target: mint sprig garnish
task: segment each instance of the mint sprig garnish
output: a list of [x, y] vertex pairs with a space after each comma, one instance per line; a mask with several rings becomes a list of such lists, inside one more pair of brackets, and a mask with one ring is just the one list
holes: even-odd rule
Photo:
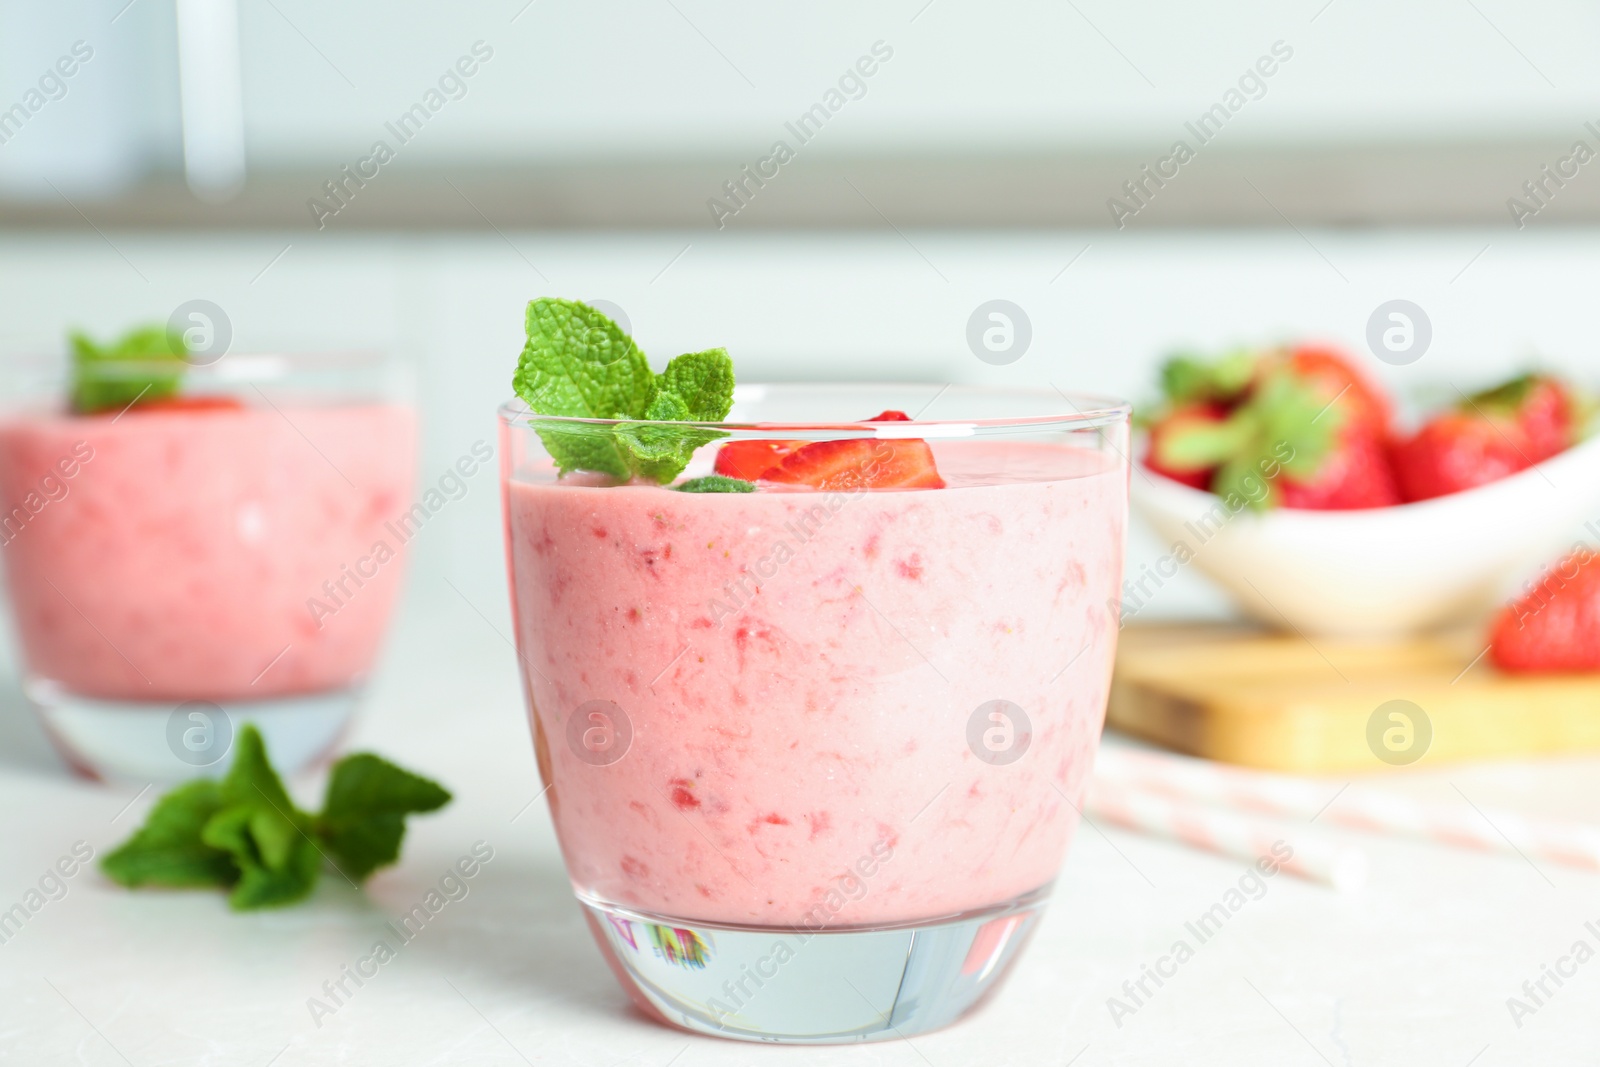
[[440, 786], [370, 754], [354, 754], [339, 761], [332, 769], [321, 814], [311, 815], [297, 808], [270, 762], [258, 729], [248, 724], [238, 734], [233, 763], [222, 781], [203, 779], [181, 785], [159, 799], [141, 829], [101, 861], [102, 871], [122, 886], [217, 887], [230, 889], [229, 903], [236, 911], [281, 906], [301, 901], [313, 891], [325, 857], [354, 882], [364, 881], [374, 870], [397, 861], [407, 814], [435, 811], [448, 803], [452, 796]]
[[[71, 405], [76, 412], [86, 413], [125, 407], [137, 400], [151, 400], [169, 397], [177, 394], [187, 364], [183, 357], [187, 350], [183, 337], [162, 326], [148, 326], [134, 329], [110, 344], [100, 345], [80, 331], [70, 335], [72, 354]], [[123, 372], [117, 365], [119, 361], [147, 364], [151, 367], [136, 373]]]
[[665, 485], [682, 473], [696, 449], [725, 435], [719, 431], [671, 424], [722, 421], [731, 408], [734, 379], [732, 361], [721, 348], [676, 356], [659, 375], [652, 373], [647, 358], [628, 335], [604, 314], [580, 302], [542, 297], [529, 303], [526, 314], [526, 341], [512, 382], [517, 393], [535, 414], [561, 417], [618, 420], [617, 427], [535, 428], [562, 475], [577, 470], [605, 473], [621, 481], [639, 478]]

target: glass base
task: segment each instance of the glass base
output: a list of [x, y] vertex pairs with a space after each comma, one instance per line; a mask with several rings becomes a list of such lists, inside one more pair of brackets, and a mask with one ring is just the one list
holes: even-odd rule
[[29, 679], [23, 689], [52, 742], [72, 769], [92, 778], [140, 783], [172, 783], [203, 776], [220, 777], [229, 768], [233, 740], [244, 724], [254, 724], [261, 733], [274, 766], [283, 774], [295, 774], [332, 750], [344, 730], [358, 702], [360, 686], [329, 692], [250, 701], [145, 701], [111, 700], [81, 696], [49, 680]]
[[887, 1040], [924, 1033], [953, 1023], [998, 985], [1037, 924], [1049, 886], [995, 906], [917, 923], [818, 929], [728, 926], [639, 912], [580, 897], [592, 930], [615, 973], [640, 1008], [665, 1022], [699, 1034], [762, 1042], [814, 1044]]

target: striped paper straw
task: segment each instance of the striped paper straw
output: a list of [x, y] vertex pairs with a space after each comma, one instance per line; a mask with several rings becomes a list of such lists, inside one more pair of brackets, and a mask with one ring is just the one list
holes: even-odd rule
[[1480, 808], [1463, 799], [1463, 805], [1428, 804], [1376, 790], [1339, 791], [1330, 783], [1241, 769], [1192, 758], [1102, 746], [1095, 769], [1096, 780], [1117, 788], [1189, 803], [1211, 804], [1240, 811], [1297, 819], [1319, 818], [1323, 823], [1371, 833], [1414, 838], [1461, 848], [1510, 853], [1600, 871], [1600, 829], [1590, 825], [1534, 820], [1513, 813]]
[[1366, 855], [1358, 848], [1343, 844], [1306, 827], [1289, 830], [1219, 810], [1180, 803], [1149, 793], [1125, 789], [1096, 780], [1089, 790], [1084, 809], [1086, 814], [1123, 828], [1177, 841], [1204, 850], [1251, 862], [1266, 860], [1280, 870], [1329, 885], [1342, 892], [1356, 891], [1364, 885], [1367, 872]]

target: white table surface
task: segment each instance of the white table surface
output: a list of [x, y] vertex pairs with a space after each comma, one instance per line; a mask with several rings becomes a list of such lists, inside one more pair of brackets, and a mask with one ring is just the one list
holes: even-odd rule
[[[444, 813], [413, 821], [401, 864], [374, 877], [365, 896], [327, 874], [309, 904], [281, 911], [230, 914], [219, 892], [124, 892], [87, 869], [0, 949], [0, 1061], [27, 1065], [294, 1064], [881, 1064], [942, 1067], [970, 1064], [1560, 1065], [1600, 1063], [1600, 958], [1588, 961], [1535, 1013], [1514, 1024], [1505, 1002], [1581, 939], [1600, 950], [1600, 875], [1411, 843], [1366, 839], [1374, 870], [1368, 889], [1356, 896], [1277, 876], [1135, 1014], [1115, 1025], [1106, 1003], [1236, 882], [1244, 865], [1115, 830], [1081, 829], [1038, 934], [998, 998], [953, 1028], [901, 1042], [815, 1049], [761, 1047], [691, 1036], [653, 1024], [632, 1011], [599, 956], [570, 894], [539, 789], [511, 652], [494, 628], [504, 609], [452, 599], [411, 612], [391, 641], [351, 747], [370, 747], [449, 784], [458, 798]], [[73, 780], [53, 764], [9, 685], [0, 737], [0, 910], [11, 906], [79, 839], [103, 854], [142, 820], [154, 794]], [[1395, 778], [1395, 787], [1422, 798], [1600, 820], [1600, 759], [1424, 770]], [[443, 871], [481, 838], [496, 856], [416, 940], [318, 1028], [306, 1006], [321, 984], [367, 952], [382, 924], [418, 902]], [[308, 806], [322, 784], [313, 775], [290, 785]]]

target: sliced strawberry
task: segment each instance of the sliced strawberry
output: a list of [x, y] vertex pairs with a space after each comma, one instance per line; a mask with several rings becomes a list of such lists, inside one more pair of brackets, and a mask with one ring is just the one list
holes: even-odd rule
[[908, 415], [901, 411], [893, 409], [889, 409], [869, 419], [863, 420], [869, 422], [902, 421], [912, 421]]
[[1451, 411], [1433, 418], [1414, 435], [1393, 445], [1392, 458], [1400, 489], [1406, 501], [1419, 501], [1455, 493], [1504, 478], [1532, 465], [1526, 433], [1514, 420], [1499, 416], [1487, 416], [1473, 412]]
[[169, 412], [192, 412], [244, 410], [247, 406], [236, 397], [221, 395], [176, 395], [162, 398], [137, 401], [128, 410], [133, 413], [162, 411]]
[[779, 465], [765, 472], [761, 477], [770, 482], [807, 485], [817, 489], [837, 491], [861, 488], [942, 488], [946, 484], [937, 472], [932, 451], [924, 440], [855, 439], [809, 443], [789, 454]]
[[1217, 466], [1214, 462], [1197, 462], [1184, 454], [1180, 445], [1191, 427], [1220, 424], [1227, 418], [1226, 409], [1218, 402], [1203, 402], [1180, 405], [1150, 427], [1148, 448], [1142, 463], [1148, 470], [1200, 490], [1207, 490]]
[[806, 442], [787, 440], [744, 440], [725, 443], [718, 452], [714, 464], [714, 473], [753, 482]]
[[1600, 554], [1581, 548], [1558, 563], [1529, 594], [1504, 608], [1493, 624], [1491, 635], [1491, 658], [1501, 669], [1511, 671], [1600, 671]]

